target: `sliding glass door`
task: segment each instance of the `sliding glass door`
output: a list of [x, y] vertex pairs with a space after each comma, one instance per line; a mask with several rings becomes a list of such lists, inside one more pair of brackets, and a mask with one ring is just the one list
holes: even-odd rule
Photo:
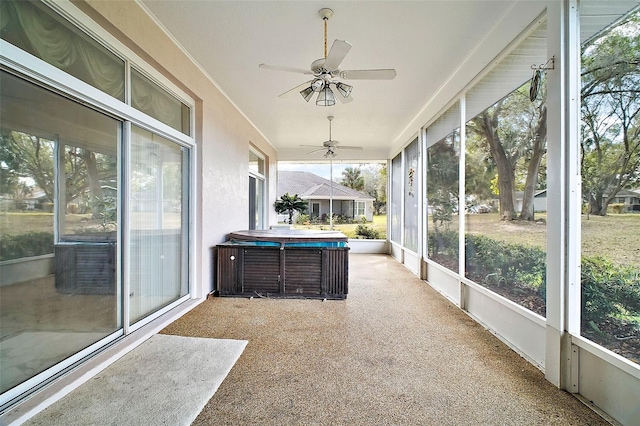
[[188, 167], [189, 161], [188, 150], [164, 138], [132, 125], [131, 137], [130, 186], [129, 209], [129, 283], [130, 323], [132, 324], [167, 305], [188, 294]]

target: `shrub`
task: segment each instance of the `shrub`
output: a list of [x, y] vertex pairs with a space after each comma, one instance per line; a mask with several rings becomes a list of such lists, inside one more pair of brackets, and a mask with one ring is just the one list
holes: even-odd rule
[[428, 234], [428, 252], [430, 256], [443, 255], [452, 256], [458, 258], [459, 250], [458, 232], [451, 230], [443, 230], [441, 231], [435, 231]]
[[545, 290], [546, 268], [546, 253], [541, 248], [526, 245], [506, 244], [482, 235], [465, 235], [465, 241], [467, 254], [466, 259], [466, 269], [469, 276], [474, 277], [481, 282], [491, 280], [509, 285], [517, 284], [536, 289], [543, 294]]
[[54, 238], [53, 233], [47, 232], [30, 232], [28, 233], [11, 236], [4, 235], [0, 241], [0, 261], [30, 257], [53, 253], [53, 244]]
[[380, 239], [380, 233], [376, 230], [365, 225], [360, 224], [356, 228], [356, 232], [355, 230], [356, 235], [363, 237], [365, 239]]
[[640, 315], [640, 271], [631, 267], [615, 264], [600, 257], [593, 258], [582, 258], [581, 287], [582, 291], [582, 316], [583, 324], [601, 323], [621, 315]]
[[303, 214], [299, 214], [296, 221], [297, 224], [305, 224], [311, 221], [309, 215]]
[[622, 213], [625, 206], [625, 204], [621, 203], [612, 203], [607, 206], [607, 213], [620, 214]]

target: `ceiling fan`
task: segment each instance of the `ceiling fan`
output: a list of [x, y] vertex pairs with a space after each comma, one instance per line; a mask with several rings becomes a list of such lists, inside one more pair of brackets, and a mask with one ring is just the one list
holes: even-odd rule
[[284, 97], [296, 92], [300, 93], [304, 99], [308, 102], [315, 92], [319, 93], [315, 105], [324, 106], [335, 106], [335, 97], [332, 87], [339, 93], [338, 99], [344, 103], [352, 101], [350, 94], [353, 87], [338, 80], [390, 80], [396, 77], [396, 69], [340, 70], [340, 65], [351, 48], [351, 44], [343, 40], [335, 40], [327, 55], [327, 22], [333, 15], [333, 11], [325, 7], [318, 12], [324, 23], [324, 58], [318, 59], [311, 64], [310, 70], [295, 68], [284, 66], [264, 64], [258, 66], [262, 68], [308, 75], [313, 75], [313, 79], [307, 81], [278, 96]]
[[332, 140], [331, 135], [331, 123], [334, 118], [333, 116], [328, 116], [327, 118], [329, 121], [329, 140], [323, 142], [323, 146], [309, 145], [300, 145], [306, 147], [313, 147], [318, 149], [310, 151], [307, 155], [326, 150], [325, 157], [331, 159], [335, 158], [337, 154], [336, 151], [337, 149], [362, 150], [362, 147], [354, 146], [350, 146], [340, 145], [338, 141]]

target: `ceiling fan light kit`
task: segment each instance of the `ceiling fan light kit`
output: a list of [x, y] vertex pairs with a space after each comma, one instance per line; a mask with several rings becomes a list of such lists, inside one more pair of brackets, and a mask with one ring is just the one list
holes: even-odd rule
[[[272, 70], [289, 72], [314, 76], [314, 79], [300, 85], [280, 95], [280, 97], [284, 97], [294, 92], [298, 92], [308, 103], [314, 92], [319, 93], [315, 105], [322, 106], [333, 106], [336, 102], [336, 98], [343, 103], [351, 102], [352, 98], [350, 97], [353, 87], [338, 80], [338, 79], [361, 80], [390, 80], [396, 77], [396, 71], [392, 69], [340, 70], [341, 64], [353, 45], [345, 41], [336, 39], [327, 54], [327, 29], [328, 21], [333, 15], [333, 11], [328, 8], [322, 8], [318, 13], [324, 23], [324, 57], [316, 60], [311, 64], [310, 71], [302, 69], [261, 63], [259, 67]], [[335, 96], [332, 86], [338, 92], [339, 96]]]
[[316, 105], [323, 106], [331, 106], [335, 105], [335, 96], [331, 89], [326, 85], [319, 93], [316, 103]]

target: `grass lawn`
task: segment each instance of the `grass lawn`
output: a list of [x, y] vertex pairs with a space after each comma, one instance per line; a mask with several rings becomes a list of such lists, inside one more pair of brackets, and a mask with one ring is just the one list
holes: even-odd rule
[[[602, 256], [616, 263], [636, 266], [640, 266], [640, 214], [613, 214], [606, 216], [582, 216], [582, 230], [581, 234], [582, 244], [582, 255], [587, 257]], [[499, 221], [499, 213], [489, 213], [485, 214], [467, 215], [467, 233], [486, 235], [497, 240], [512, 244], [527, 244], [534, 245], [546, 250], [547, 225], [543, 222]], [[546, 214], [536, 214], [536, 219], [546, 219]], [[458, 228], [452, 224], [452, 229]]]
[[[29, 232], [53, 232], [54, 226], [54, 217], [53, 213], [41, 212], [2, 212], [0, 215], [0, 236], [5, 235], [17, 235]], [[89, 228], [93, 230], [101, 230], [100, 220], [92, 219], [91, 214], [66, 214], [66, 226], [67, 232], [75, 232]]]
[[[606, 216], [582, 216], [582, 252], [584, 256], [603, 256], [616, 263], [639, 266], [640, 255], [640, 214], [613, 214]], [[546, 249], [546, 238], [547, 228], [545, 224], [514, 221], [510, 222], [500, 221], [497, 213], [467, 215], [467, 231], [474, 234], [482, 234], [504, 242], [521, 244], [526, 243]], [[0, 216], [0, 235], [16, 235], [31, 231], [37, 232], [44, 231], [53, 232], [53, 214], [42, 212], [2, 212]], [[91, 223], [90, 215], [70, 214], [66, 217], [68, 229], [99, 226]], [[379, 231], [382, 238], [386, 238], [386, 215], [374, 216], [374, 221], [365, 225]], [[342, 232], [350, 238], [354, 238], [357, 224], [335, 224], [334, 228]], [[323, 225], [296, 225], [295, 229], [329, 229], [329, 224]], [[457, 230], [457, 218], [455, 216], [450, 228]], [[546, 218], [546, 214], [537, 214], [537, 218]]]
[[[373, 221], [365, 224], [368, 227], [378, 231], [381, 239], [386, 239], [386, 215], [373, 216]], [[355, 231], [358, 224], [334, 224], [334, 230], [344, 233], [349, 238], [355, 238], [356, 236]], [[301, 225], [297, 224], [293, 226], [296, 229], [328, 230], [330, 229], [329, 224], [313, 225]]]

